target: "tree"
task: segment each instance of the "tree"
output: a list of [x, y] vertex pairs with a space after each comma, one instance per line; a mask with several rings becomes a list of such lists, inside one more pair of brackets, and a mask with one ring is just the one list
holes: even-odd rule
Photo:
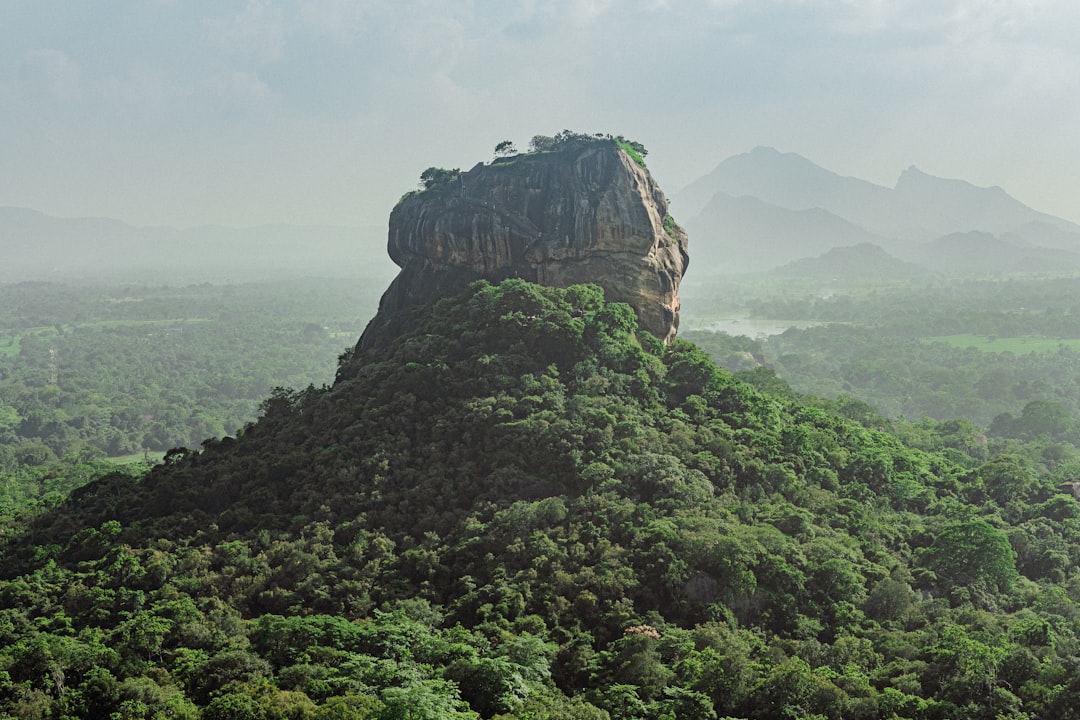
[[970, 521], [953, 524], [939, 533], [924, 555], [925, 564], [937, 574], [938, 579], [948, 587], [960, 587], [982, 582], [999, 591], [1007, 590], [1018, 576], [1016, 568], [1016, 553], [1010, 544], [1007, 535], [980, 518]]
[[784, 660], [772, 667], [751, 696], [752, 718], [763, 720], [774, 718], [809, 718], [814, 716], [843, 717], [842, 707], [846, 697], [844, 692], [830, 681], [827, 674], [813, 670], [805, 659], [798, 656]]
[[556, 147], [556, 139], [550, 136], [540, 135], [535, 135], [530, 141], [529, 148], [530, 152], [542, 152], [554, 150]]
[[509, 712], [518, 704], [529, 696], [529, 687], [522, 677], [517, 666], [505, 658], [480, 658], [478, 659], [460, 659], [449, 665], [445, 672], [447, 679], [455, 681], [459, 686], [462, 698], [468, 702], [471, 707], [486, 717], [502, 712]]
[[874, 585], [864, 603], [863, 608], [868, 616], [879, 621], [898, 620], [911, 607], [913, 600], [913, 593], [909, 585], [892, 578], [883, 578]]
[[517, 154], [517, 148], [511, 140], [504, 140], [497, 144], [494, 151], [496, 157], [506, 157], [512, 155]]
[[446, 720], [450, 718], [474, 718], [479, 717], [464, 708], [455, 683], [445, 680], [430, 679], [421, 681], [404, 687], [391, 687], [383, 691], [381, 698], [385, 706], [378, 716], [382, 720]]
[[676, 686], [664, 688], [663, 700], [660, 704], [666, 717], [679, 718], [679, 720], [716, 720], [717, 714], [709, 697], [703, 693]]
[[213, 698], [206, 707], [202, 714], [203, 720], [259, 720], [262, 716], [261, 709], [255, 699], [248, 695], [239, 693], [230, 693]]
[[334, 696], [327, 699], [323, 705], [318, 708], [314, 714], [314, 720], [369, 720], [377, 715], [383, 708], [382, 703], [374, 697], [355, 694], [349, 694], [342, 696]]
[[620, 135], [615, 138], [616, 142], [622, 146], [626, 146], [636, 154], [643, 158], [648, 155], [648, 150], [639, 142], [626, 139]]
[[420, 179], [420, 183], [423, 189], [431, 189], [435, 187], [445, 185], [459, 178], [461, 172], [459, 168], [449, 169], [434, 167], [429, 167], [421, 173]]
[[614, 138], [616, 145], [626, 152], [638, 165], [644, 168], [645, 166], [644, 158], [648, 153], [645, 147], [639, 142], [627, 140], [620, 135]]
[[1044, 499], [1040, 495], [1048, 494], [1024, 458], [1011, 454], [1002, 454], [987, 462], [978, 469], [977, 473], [988, 496], [1004, 509], [1011, 502], [1027, 503], [1035, 499]]
[[998, 669], [1006, 654], [1006, 648], [1001, 645], [988, 645], [971, 635], [962, 625], [951, 625], [944, 628], [938, 642], [927, 650], [931, 661], [931, 675], [941, 686], [942, 694], [960, 703], [989, 696], [996, 685]]

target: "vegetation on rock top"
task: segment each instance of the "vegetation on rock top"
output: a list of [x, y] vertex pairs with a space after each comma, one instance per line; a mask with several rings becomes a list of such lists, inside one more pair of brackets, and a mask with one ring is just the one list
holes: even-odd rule
[[[625, 138], [621, 135], [615, 136], [600, 133], [590, 134], [577, 133], [569, 130], [564, 130], [553, 136], [536, 135], [530, 141], [527, 155], [554, 152], [560, 152], [599, 143], [611, 144], [621, 149], [642, 168], [646, 167], [644, 157], [649, 153], [642, 144]], [[462, 175], [460, 168], [449, 169], [437, 167], [429, 167], [420, 174], [420, 190], [429, 190], [448, 186]], [[512, 141], [505, 140], [498, 143], [495, 148], [496, 161], [507, 161], [515, 157], [520, 157]]]

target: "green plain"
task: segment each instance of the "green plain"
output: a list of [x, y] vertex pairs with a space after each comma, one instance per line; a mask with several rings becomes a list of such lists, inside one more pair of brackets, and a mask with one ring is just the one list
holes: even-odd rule
[[925, 342], [944, 342], [956, 347], [967, 348], [973, 348], [985, 352], [999, 353], [1008, 352], [1018, 355], [1033, 353], [1054, 352], [1064, 346], [1074, 350], [1080, 350], [1080, 338], [1057, 338], [1037, 336], [1007, 337], [985, 336], [965, 334], [943, 336], [932, 336], [921, 338]]
[[119, 465], [144, 462], [148, 459], [152, 463], [159, 463], [163, 460], [165, 453], [158, 451], [149, 451], [145, 453], [138, 453], [126, 455], [102, 458], [107, 462]]

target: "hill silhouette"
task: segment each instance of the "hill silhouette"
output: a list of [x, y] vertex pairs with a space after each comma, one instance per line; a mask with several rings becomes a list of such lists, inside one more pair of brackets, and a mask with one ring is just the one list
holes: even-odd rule
[[910, 254], [915, 260], [944, 272], [993, 273], [1047, 273], [1074, 272], [1080, 268], [1080, 254], [1068, 250], [1033, 246], [1022, 237], [1012, 234], [997, 235], [974, 231], [946, 235], [913, 249]]
[[785, 258], [805, 258], [825, 253], [834, 247], [880, 243], [888, 241], [820, 208], [792, 210], [767, 203], [753, 196], [734, 197], [718, 191], [694, 221], [698, 226], [716, 228], [714, 233], [703, 233], [694, 245], [694, 273], [700, 265], [702, 273], [729, 272], [760, 272], [775, 268]]
[[[677, 194], [675, 206], [695, 240], [695, 272], [709, 274], [768, 270], [799, 259], [816, 256], [833, 247], [869, 242], [904, 260], [915, 262], [930, 270], [962, 274], [1011, 271], [1017, 258], [1013, 249], [991, 239], [1007, 236], [1030, 249], [1025, 268], [1048, 265], [1057, 250], [1075, 252], [1080, 248], [1080, 226], [1026, 206], [999, 187], [979, 187], [963, 180], [935, 177], [913, 166], [903, 171], [892, 188], [832, 172], [795, 153], [783, 153], [767, 146], [724, 159], [714, 170]], [[933, 253], [925, 251], [925, 245], [943, 236], [975, 232], [991, 241], [973, 247], [970, 267], [962, 262], [936, 268]]]
[[872, 243], [862, 243], [852, 246], [834, 247], [817, 257], [798, 260], [774, 270], [772, 274], [783, 276], [829, 279], [843, 277], [853, 281], [878, 282], [900, 278], [915, 278], [928, 276], [928, 272], [919, 266], [899, 260]]

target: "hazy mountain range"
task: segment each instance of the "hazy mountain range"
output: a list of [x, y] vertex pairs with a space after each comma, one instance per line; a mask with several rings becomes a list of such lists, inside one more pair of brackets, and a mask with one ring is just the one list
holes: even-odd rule
[[[927, 271], [950, 274], [1049, 273], [1080, 271], [1080, 225], [1030, 208], [997, 187], [978, 187], [962, 180], [937, 178], [912, 167], [902, 172], [893, 188], [836, 174], [799, 155], [760, 147], [722, 161], [715, 169], [674, 196], [673, 212], [690, 234], [691, 276], [777, 271], [785, 275], [891, 277], [907, 276], [915, 265]], [[392, 278], [397, 270], [387, 256], [385, 226], [350, 227], [271, 225], [249, 228], [210, 226], [189, 228], [139, 227], [106, 218], [57, 218], [26, 208], [0, 207], [0, 282], [94, 278], [183, 282], [261, 279], [289, 275]], [[876, 247], [841, 253], [830, 250], [858, 246]]]
[[930, 271], [918, 265], [904, 261], [890, 255], [878, 245], [863, 242], [855, 245], [835, 247], [816, 257], [796, 260], [773, 270], [774, 275], [827, 279], [858, 276], [871, 281], [877, 281], [900, 278], [915, 278], [929, 275]]
[[1080, 225], [1027, 207], [999, 187], [978, 187], [962, 180], [937, 178], [912, 167], [904, 171], [893, 188], [834, 173], [799, 155], [762, 147], [724, 160], [714, 171], [696, 181], [674, 197], [673, 210], [691, 235], [691, 271], [705, 274], [765, 271], [828, 252], [832, 248], [871, 243], [897, 258], [934, 271], [950, 273], [1045, 272], [1080, 269]]
[[127, 281], [145, 279], [157, 282], [244, 281], [291, 275], [391, 278], [396, 270], [386, 253], [386, 230], [381, 227], [348, 227], [271, 225], [248, 228], [209, 226], [180, 229], [168, 227], [137, 227], [109, 218], [58, 218], [25, 208], [0, 207], [0, 282], [94, 278]]

